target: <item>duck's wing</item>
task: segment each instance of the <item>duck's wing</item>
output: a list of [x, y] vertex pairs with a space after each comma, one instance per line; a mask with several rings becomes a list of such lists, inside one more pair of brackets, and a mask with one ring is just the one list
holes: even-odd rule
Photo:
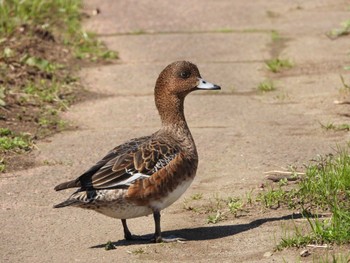
[[55, 190], [61, 190], [73, 187], [79, 187], [83, 190], [120, 188], [127, 188], [137, 180], [147, 178], [151, 176], [155, 172], [167, 165], [180, 151], [175, 147], [169, 146], [172, 144], [148, 136], [136, 140], [132, 140], [124, 144], [117, 147], [108, 153], [103, 159], [98, 162], [78, 178], [72, 181], [66, 182], [55, 187]]

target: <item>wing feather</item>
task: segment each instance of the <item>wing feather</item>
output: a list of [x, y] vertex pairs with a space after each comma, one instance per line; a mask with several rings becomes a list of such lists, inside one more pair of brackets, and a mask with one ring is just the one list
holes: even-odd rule
[[98, 189], [127, 188], [137, 180], [142, 180], [149, 177], [155, 172], [163, 168], [172, 160], [176, 157], [180, 150], [175, 147], [171, 147], [172, 143], [163, 141], [158, 138], [156, 138], [150, 136], [132, 140], [115, 148], [106, 155], [103, 159], [98, 162], [74, 181], [67, 182], [60, 185], [55, 188], [57, 191], [71, 187], [81, 187], [80, 191]]

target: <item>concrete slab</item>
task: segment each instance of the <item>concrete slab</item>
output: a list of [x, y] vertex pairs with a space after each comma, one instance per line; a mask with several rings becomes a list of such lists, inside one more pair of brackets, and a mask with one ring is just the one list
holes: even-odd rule
[[[153, 96], [155, 81], [159, 73], [167, 64], [167, 62], [158, 62], [156, 63], [125, 63], [95, 68], [88, 68], [82, 69], [81, 76], [84, 86], [90, 90], [98, 93], [107, 94], [110, 96], [124, 96], [128, 95], [135, 96]], [[253, 91], [257, 87], [259, 82], [265, 78], [266, 71], [264, 66], [260, 62], [234, 63], [216, 63], [198, 62], [194, 60], [193, 62], [197, 64], [201, 72], [203, 78], [209, 81], [217, 84], [222, 87], [221, 93], [246, 92]], [[202, 94], [206, 92], [199, 92]]]
[[190, 60], [196, 62], [252, 62], [262, 61], [268, 58], [269, 54], [266, 48], [267, 44], [271, 41], [270, 35], [265, 33], [243, 34], [207, 33], [202, 34], [173, 34], [128, 36], [106, 37], [101, 38], [111, 49], [119, 51], [121, 61], [130, 63], [159, 62], [164, 62], [168, 63], [178, 60]]
[[[138, 1], [101, 1], [87, 0], [85, 3], [87, 9], [99, 8], [101, 12], [99, 15], [87, 21], [86, 25], [88, 29], [103, 35], [119, 33], [144, 31], [153, 32], [204, 31], [209, 31], [225, 29], [236, 29], [240, 30], [251, 29], [281, 29], [286, 28], [285, 32], [293, 27], [302, 32], [311, 32], [307, 30], [310, 26], [315, 27], [319, 22], [324, 23], [328, 23], [334, 26], [339, 25], [336, 23], [340, 18], [340, 14], [346, 20], [346, 9], [347, 1], [343, 0], [325, 1], [321, 0], [299, 1], [278, 0], [268, 1], [261, 0], [252, 2], [246, 2], [225, 0], [204, 2], [200, 0], [180, 1], [175, 4], [171, 1], [164, 1], [160, 0], [152, 1], [148, 0]], [[317, 22], [308, 20], [309, 17], [319, 16], [322, 12], [322, 19], [317, 19]]]
[[[333, 106], [332, 99], [338, 99], [339, 73], [344, 63], [350, 64], [346, 57], [348, 37], [331, 42], [323, 34], [347, 18], [348, 0], [313, 0], [296, 2], [287, 0], [232, 1], [228, 0], [212, 1], [195, 0], [174, 2], [160, 0], [124, 1], [103, 1], [87, 0], [88, 7], [101, 8], [101, 14], [87, 21], [89, 27], [101, 34], [109, 47], [120, 52], [120, 64], [84, 70], [82, 77], [92, 91], [104, 94], [99, 100], [90, 100], [72, 107], [64, 116], [78, 126], [78, 130], [62, 133], [49, 138], [50, 142], [40, 142], [36, 151], [38, 167], [0, 177], [0, 195], [1, 262], [58, 262], [89, 261], [158, 262], [165, 261], [198, 262], [233, 262], [294, 262], [299, 260], [299, 250], [275, 251], [271, 257], [264, 257], [264, 253], [272, 251], [282, 234], [281, 224], [289, 226], [285, 217], [293, 212], [284, 210], [261, 212], [259, 208], [242, 218], [232, 218], [214, 225], [207, 225], [207, 213], [196, 213], [183, 208], [184, 198], [190, 199], [191, 195], [201, 193], [205, 202], [210, 202], [214, 196], [243, 196], [252, 191], [259, 193], [261, 183], [266, 183], [263, 172], [270, 170], [281, 170], [290, 165], [301, 166], [317, 155], [333, 152], [336, 145], [346, 144], [350, 133], [327, 131], [321, 128], [320, 122], [348, 123], [347, 105]], [[197, 145], [200, 161], [197, 176], [191, 187], [182, 198], [163, 212], [162, 229], [165, 235], [174, 234], [190, 239], [186, 244], [156, 244], [124, 242], [120, 222], [92, 212], [76, 209], [53, 210], [52, 205], [66, 198], [71, 191], [55, 193], [52, 188], [59, 182], [75, 178], [112, 148], [128, 139], [151, 133], [158, 129], [160, 123], [153, 101], [153, 86], [158, 74], [169, 62], [180, 59], [192, 60], [198, 65], [204, 78], [223, 87], [221, 92], [190, 94], [185, 103], [186, 117]], [[264, 60], [271, 56], [270, 34], [261, 30], [277, 29], [291, 40], [281, 54], [295, 61], [296, 67], [283, 73], [271, 74], [265, 69]], [[153, 233], [153, 217], [145, 217], [129, 221], [130, 229], [137, 234]], [[252, 91], [265, 76], [277, 82], [277, 91], [258, 95]], [[169, 33], [114, 36], [117, 33], [141, 31]], [[105, 252], [104, 245], [110, 240], [117, 243], [117, 250]], [[226, 29], [238, 29], [239, 32], [217, 33]], [[314, 261], [313, 257], [302, 261]]]
[[326, 35], [322, 34], [318, 36], [307, 36], [299, 37], [296, 39], [290, 40], [287, 47], [282, 53], [285, 57], [293, 59], [297, 64], [310, 63], [314, 64], [319, 63], [331, 63], [337, 62], [340, 67], [347, 65], [350, 61], [348, 54], [349, 50], [349, 42], [348, 38], [340, 38], [336, 40], [330, 40]]

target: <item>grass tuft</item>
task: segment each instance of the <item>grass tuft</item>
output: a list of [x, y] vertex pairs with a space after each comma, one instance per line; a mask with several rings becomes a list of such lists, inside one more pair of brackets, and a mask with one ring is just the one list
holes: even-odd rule
[[318, 157], [314, 164], [310, 165], [306, 170], [306, 174], [300, 181], [297, 188], [287, 191], [281, 185], [278, 190], [270, 189], [262, 194], [259, 200], [267, 207], [284, 205], [294, 209], [298, 208], [308, 223], [308, 230], [295, 227], [294, 235], [285, 236], [277, 247], [279, 249], [287, 247], [299, 247], [308, 244], [343, 244], [350, 243], [350, 156], [347, 150], [339, 149], [337, 155], [330, 155], [323, 157]]
[[340, 76], [341, 82], [342, 84], [342, 88], [345, 90], [350, 91], [350, 84], [346, 83], [343, 76], [341, 74]]
[[269, 60], [265, 62], [266, 65], [268, 69], [274, 73], [280, 72], [281, 70], [286, 69], [292, 68], [294, 65], [289, 59], [285, 59], [275, 58], [270, 60]]
[[[5, 153], [9, 151], [17, 152], [28, 151], [30, 150], [33, 144], [29, 134], [22, 134], [24, 133], [18, 134], [14, 133], [14, 132], [7, 128], [0, 128], [0, 153], [4, 154]], [[4, 166], [4, 162], [2, 158], [0, 163]]]
[[328, 32], [328, 36], [333, 39], [350, 34], [350, 20], [347, 20], [341, 23], [341, 28], [330, 30], [332, 31]]
[[342, 123], [344, 124], [338, 124], [338, 125], [333, 123], [329, 123], [325, 124], [320, 123], [321, 127], [326, 130], [343, 131], [350, 131], [350, 124]]
[[272, 30], [271, 33], [271, 38], [273, 42], [281, 40], [281, 36], [278, 31]]
[[210, 224], [215, 224], [219, 222], [224, 220], [225, 218], [224, 214], [218, 210], [215, 214], [211, 214], [207, 216], [207, 223]]
[[108, 251], [108, 250], [112, 250], [116, 249], [116, 246], [110, 241], [108, 241], [105, 246], [105, 250]]
[[258, 91], [259, 91], [263, 93], [272, 91], [276, 90], [276, 88], [274, 83], [271, 79], [267, 79], [263, 81], [258, 84], [258, 89], [257, 87]]

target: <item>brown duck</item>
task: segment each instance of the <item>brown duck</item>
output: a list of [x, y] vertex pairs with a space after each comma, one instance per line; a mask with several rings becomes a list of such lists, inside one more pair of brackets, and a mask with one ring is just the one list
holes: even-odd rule
[[87, 209], [91, 209], [110, 217], [121, 219], [124, 231], [124, 235], [127, 240], [136, 239], [130, 232], [126, 223], [126, 219], [134, 218], [148, 215], [153, 213], [155, 224], [154, 242], [166, 242], [178, 240], [174, 238], [162, 238], [160, 224], [160, 211], [175, 202], [185, 191], [189, 187], [195, 176], [198, 163], [198, 157], [196, 147], [184, 116], [184, 98], [191, 92], [197, 90], [217, 90], [221, 87], [203, 80], [196, 65], [186, 61], [179, 61], [170, 64], [161, 72], [156, 82], [155, 91], [155, 103], [160, 115], [162, 125], [160, 129], [151, 135], [130, 140], [114, 148], [105, 157], [76, 179], [55, 186], [56, 191], [72, 188], [79, 188], [65, 201], [53, 207], [58, 208], [69, 206], [73, 206]]

